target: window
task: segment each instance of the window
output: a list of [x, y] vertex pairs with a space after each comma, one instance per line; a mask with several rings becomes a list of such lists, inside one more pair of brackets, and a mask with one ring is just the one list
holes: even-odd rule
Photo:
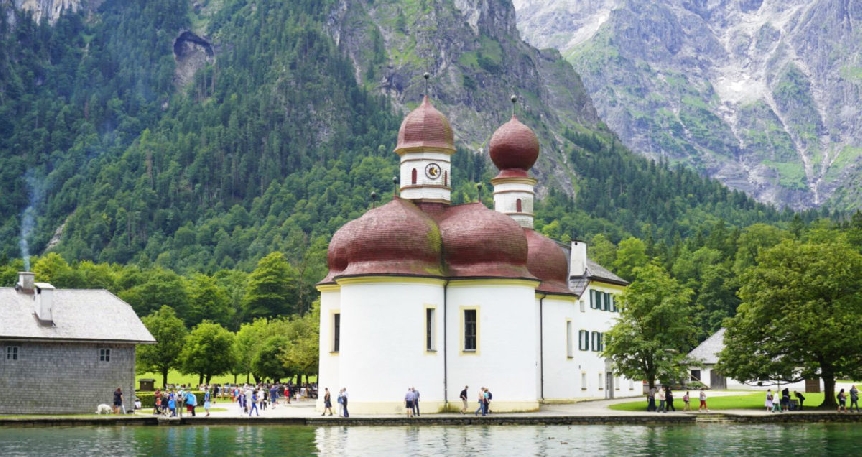
[[521, 199], [517, 199], [516, 202], [516, 210], [518, 213], [522, 212], [522, 201]]
[[99, 351], [99, 361], [102, 362], [110, 362], [110, 351], [112, 351], [108, 348], [101, 348]]
[[587, 376], [586, 372], [582, 372], [581, 375], [581, 382], [582, 386], [581, 389], [583, 390], [587, 390]]
[[598, 375], [598, 389], [600, 390], [604, 390], [603, 375], [604, 374], [600, 373]]
[[593, 352], [599, 352], [603, 350], [602, 337], [602, 333], [594, 331], [591, 336], [592, 336], [592, 341], [591, 347]]
[[426, 338], [426, 351], [436, 351], [436, 329], [435, 308], [426, 308], [426, 324], [425, 328]]
[[333, 329], [332, 352], [340, 352], [340, 313], [334, 313], [333, 316]]
[[464, 351], [477, 351], [477, 311], [474, 309], [464, 310]]
[[6, 349], [6, 359], [9, 360], [18, 360], [19, 347], [15, 346], [8, 346]]
[[594, 309], [600, 308], [599, 307], [598, 295], [597, 291], [591, 289], [590, 292], [590, 307]]
[[588, 351], [590, 347], [589, 336], [589, 332], [585, 330], [579, 330], [579, 350], [584, 351]]
[[413, 185], [417, 184], [417, 171], [414, 167], [414, 169], [412, 169], [411, 178], [411, 182]]
[[582, 298], [583, 299], [579, 300], [580, 310], [582, 313], [585, 312], [585, 301], [582, 296]]
[[609, 311], [614, 312], [618, 312], [618, 310], [615, 304], [614, 294], [608, 294], [607, 299], [609, 303], [608, 307]]
[[573, 358], [573, 336], [572, 323], [570, 320], [566, 322], [566, 354], [568, 358]]
[[610, 294], [603, 292], [599, 292], [599, 294], [602, 298], [602, 305], [601, 309], [604, 311], [608, 311], [610, 309], [610, 305], [609, 300]]

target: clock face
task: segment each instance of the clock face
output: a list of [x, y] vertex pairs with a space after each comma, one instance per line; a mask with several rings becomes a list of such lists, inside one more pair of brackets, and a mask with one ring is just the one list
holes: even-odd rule
[[439, 165], [435, 163], [429, 163], [425, 168], [425, 173], [428, 178], [434, 180], [438, 179], [441, 175], [441, 169]]

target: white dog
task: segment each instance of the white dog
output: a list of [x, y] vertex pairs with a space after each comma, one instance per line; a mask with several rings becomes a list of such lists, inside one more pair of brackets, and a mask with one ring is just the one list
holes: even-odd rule
[[110, 414], [114, 411], [113, 410], [109, 405], [105, 404], [99, 404], [95, 413], [98, 414]]

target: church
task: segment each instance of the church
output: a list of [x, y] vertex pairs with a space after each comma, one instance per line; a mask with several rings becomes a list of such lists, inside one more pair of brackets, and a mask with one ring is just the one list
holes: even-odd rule
[[[400, 158], [400, 195], [346, 224], [334, 234], [328, 249], [328, 275], [316, 286], [321, 295], [319, 390], [347, 388], [350, 414], [391, 414], [404, 412], [404, 395], [411, 386], [420, 392], [421, 413], [449, 412], [461, 410], [460, 392], [468, 385], [468, 405], [476, 408], [479, 387], [491, 389], [493, 412], [537, 411], [541, 404], [641, 394], [641, 384], [614, 376], [610, 364], [601, 356], [603, 335], [616, 321], [615, 298], [628, 283], [588, 259], [584, 242], [562, 245], [533, 230], [534, 178], [528, 174], [541, 153], [537, 135], [514, 116], [492, 135], [488, 152], [499, 172], [493, 180], [494, 210], [479, 202], [451, 205], [452, 156], [455, 152], [452, 126], [427, 98], [405, 118], [399, 130], [395, 152]], [[316, 407], [323, 410], [322, 395]]]

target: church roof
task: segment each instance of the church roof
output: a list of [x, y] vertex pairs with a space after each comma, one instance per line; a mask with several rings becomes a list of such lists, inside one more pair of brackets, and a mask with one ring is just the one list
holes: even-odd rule
[[573, 276], [569, 278], [569, 285], [572, 291], [581, 296], [585, 291], [591, 282], [597, 282], [611, 284], [621, 285], [625, 286], [629, 284], [628, 282], [608, 270], [594, 261], [588, 258], [587, 260], [586, 271], [583, 276]]
[[405, 117], [399, 130], [395, 152], [400, 154], [410, 150], [432, 148], [455, 152], [453, 131], [447, 118], [432, 105], [426, 95], [420, 105]]
[[568, 262], [564, 250], [557, 243], [532, 229], [524, 229], [528, 244], [528, 271], [542, 281], [536, 291], [550, 294], [575, 295], [567, 284], [568, 272]]
[[40, 324], [34, 313], [33, 295], [17, 291], [13, 288], [0, 288], [0, 339], [12, 339], [58, 341], [90, 341], [128, 343], [155, 343], [155, 340], [130, 305], [106, 290], [88, 290], [54, 289], [52, 296], [52, 311], [53, 325]]
[[538, 138], [532, 130], [521, 122], [513, 115], [511, 120], [499, 127], [493, 134], [489, 144], [489, 154], [496, 167], [503, 173], [508, 172], [509, 175], [517, 174], [526, 177], [527, 171], [532, 168], [538, 158], [540, 150]]

